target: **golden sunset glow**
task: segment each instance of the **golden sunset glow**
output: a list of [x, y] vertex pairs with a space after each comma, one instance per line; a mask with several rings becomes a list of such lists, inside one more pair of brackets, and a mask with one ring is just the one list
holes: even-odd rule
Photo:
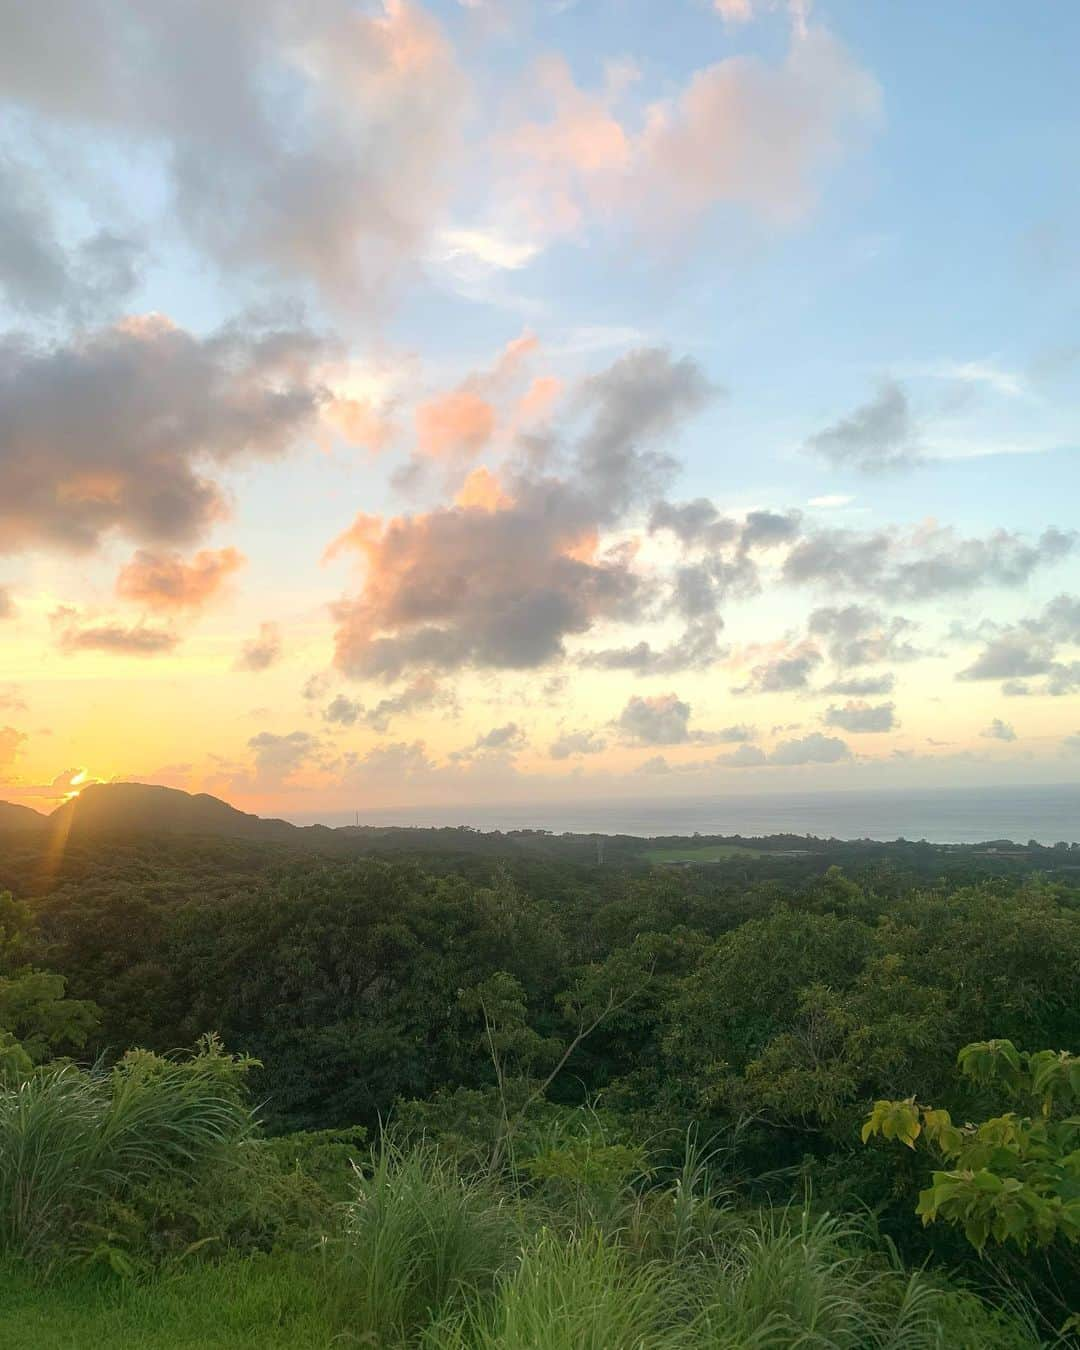
[[[700, 4], [672, 12], [659, 47], [652, 18], [631, 5], [617, 42], [570, 4], [531, 17], [500, 3], [330, 3], [290, 20], [205, 15], [190, 39], [229, 52], [202, 101], [174, 61], [118, 73], [94, 38], [85, 85], [70, 93], [61, 69], [8, 92], [15, 119], [0, 237], [0, 293], [9, 334], [0, 404], [0, 797], [49, 811], [95, 781], [141, 780], [221, 795], [248, 809], [308, 819], [416, 805], [589, 802], [1074, 781], [1080, 720], [1080, 602], [1077, 598], [1075, 304], [1068, 203], [1054, 228], [1015, 207], [992, 241], [974, 189], [926, 223], [934, 185], [956, 181], [926, 123], [923, 89], [896, 48], [829, 5]], [[92, 143], [107, 189], [46, 164], [53, 133]], [[957, 129], [966, 169], [997, 202], [1000, 165], [967, 152], [989, 142], [984, 126]], [[150, 13], [128, 21], [149, 53], [169, 44], [165, 21]], [[1060, 183], [1057, 166], [1029, 145], [1022, 158], [1027, 182]]]

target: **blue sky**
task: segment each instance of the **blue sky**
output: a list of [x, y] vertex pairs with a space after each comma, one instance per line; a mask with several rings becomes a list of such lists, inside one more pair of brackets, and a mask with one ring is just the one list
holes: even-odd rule
[[1080, 103], [1074, 74], [1080, 10], [1062, 0], [1038, 6], [774, 0], [481, 0], [186, 3], [172, 9], [69, 0], [44, 8], [10, 5], [0, 66], [0, 318], [9, 367], [0, 388], [0, 795], [57, 801], [75, 778], [144, 777], [308, 817], [359, 801], [389, 803], [1073, 780], [1080, 760], [1080, 625], [1075, 528], [1080, 436]]

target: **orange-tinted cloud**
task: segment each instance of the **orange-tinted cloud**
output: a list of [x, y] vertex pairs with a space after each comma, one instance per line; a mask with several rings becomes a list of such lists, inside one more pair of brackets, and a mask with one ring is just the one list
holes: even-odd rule
[[455, 498], [455, 504], [462, 507], [491, 511], [502, 509], [510, 505], [512, 500], [501, 484], [497, 476], [483, 465], [470, 472]]
[[343, 396], [338, 396], [331, 399], [325, 406], [323, 413], [325, 420], [335, 427], [348, 442], [376, 452], [385, 449], [393, 438], [394, 432], [393, 426], [371, 399]]
[[473, 390], [460, 388], [422, 404], [416, 411], [417, 449], [424, 456], [441, 459], [474, 457], [486, 448], [495, 430], [496, 418], [493, 406]]
[[187, 563], [179, 553], [157, 553], [141, 550], [123, 567], [117, 577], [116, 590], [120, 598], [160, 611], [200, 608], [220, 591], [229, 577], [243, 566], [246, 560], [236, 549], [229, 547], [217, 551], [205, 550], [199, 552]]
[[[820, 173], [852, 137], [876, 121], [881, 98], [877, 83], [826, 30], [805, 28], [805, 6], [792, 4], [793, 35], [786, 59], [777, 67], [754, 57], [730, 57], [697, 71], [680, 93], [646, 106], [642, 131], [631, 130], [617, 108], [627, 77], [610, 76], [604, 90], [592, 93], [577, 87], [566, 64], [556, 59], [541, 66], [539, 85], [550, 111], [547, 120], [527, 122], [508, 140], [512, 163], [503, 194], [522, 229], [544, 240], [575, 232], [593, 215], [606, 216], [611, 223], [683, 226], [721, 204], [740, 206], [781, 224], [799, 218], [813, 203]], [[750, 17], [752, 5], [728, 0], [722, 11], [731, 19]]]

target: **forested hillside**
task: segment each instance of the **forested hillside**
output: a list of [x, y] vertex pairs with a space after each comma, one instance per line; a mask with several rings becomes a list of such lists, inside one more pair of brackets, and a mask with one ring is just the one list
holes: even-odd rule
[[[968, 1281], [984, 1301], [966, 1308], [982, 1330], [927, 1344], [1033, 1344], [1058, 1332], [1078, 1306], [1076, 1155], [1051, 1178], [1026, 1179], [1013, 1134], [999, 1134], [977, 1170], [1030, 1188], [997, 1220], [944, 1204], [930, 1224], [914, 1212], [939, 1160], [942, 1111], [955, 1123], [1013, 1114], [1063, 1123], [1080, 1082], [1075, 1060], [1058, 1057], [1064, 1088], [1020, 1088], [1023, 1052], [1074, 1052], [1080, 1044], [1080, 891], [1058, 876], [982, 876], [984, 856], [948, 857], [945, 876], [929, 881], [912, 849], [887, 849], [844, 871], [816, 843], [774, 867], [743, 849], [704, 865], [673, 866], [635, 854], [602, 864], [562, 858], [508, 837], [405, 855], [401, 840], [365, 840], [370, 856], [341, 857], [275, 841], [130, 832], [82, 835], [58, 855], [38, 833], [11, 836], [0, 857], [0, 883], [15, 891], [0, 916], [0, 1026], [7, 1069], [0, 1163], [10, 1189], [16, 1136], [26, 1145], [26, 1094], [43, 1093], [61, 1113], [72, 1090], [106, 1101], [143, 1073], [195, 1098], [222, 1074], [245, 1167], [259, 1157], [258, 1214], [228, 1212], [253, 1180], [214, 1182], [222, 1140], [200, 1161], [168, 1166], [135, 1194], [103, 1182], [97, 1208], [80, 1215], [79, 1260], [144, 1282], [161, 1262], [248, 1259], [251, 1250], [302, 1253], [318, 1232], [336, 1232], [351, 1186], [417, 1187], [453, 1189], [456, 1204], [521, 1206], [532, 1216], [494, 1264], [501, 1299], [524, 1298], [515, 1280], [635, 1280], [677, 1258], [669, 1225], [683, 1204], [701, 1271], [747, 1265], [747, 1244], [788, 1261], [808, 1224], [822, 1260], [872, 1283], [884, 1241], [912, 1269], [929, 1262], [929, 1281]], [[698, 1340], [595, 1340], [599, 1344], [795, 1345], [798, 1339], [702, 1339], [708, 1300], [667, 1320]], [[1016, 1046], [1003, 1078], [958, 1071], [957, 1052], [973, 1043]], [[42, 1253], [67, 1250], [74, 1201], [60, 1199], [53, 1228], [38, 1226]], [[491, 1327], [432, 1344], [537, 1344]], [[376, 1344], [419, 1344], [421, 1316], [411, 1330], [379, 1331]], [[76, 1081], [43, 1066], [65, 1059], [100, 1067]], [[210, 1035], [184, 1070], [168, 1057]], [[572, 1245], [544, 1249], [544, 1223], [553, 1224]], [[826, 1345], [887, 1344], [864, 1330]], [[510, 1254], [523, 1244], [540, 1262], [532, 1275]], [[246, 1103], [257, 1103], [259, 1151], [250, 1138]], [[859, 1137], [876, 1101], [877, 1127]], [[511, 1317], [501, 1302], [483, 1316]]]

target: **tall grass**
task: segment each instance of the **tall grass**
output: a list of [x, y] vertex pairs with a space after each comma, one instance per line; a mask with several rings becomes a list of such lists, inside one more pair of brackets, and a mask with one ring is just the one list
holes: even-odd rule
[[250, 1128], [251, 1113], [231, 1086], [223, 1057], [213, 1047], [185, 1063], [142, 1054], [127, 1055], [115, 1068], [83, 1070], [64, 1064], [41, 1069], [15, 1087], [0, 1089], [0, 1248], [30, 1258], [69, 1233], [77, 1222], [99, 1216], [108, 1203], [159, 1177], [196, 1168], [222, 1146], [240, 1140]]
[[[705, 1275], [700, 1296], [704, 1307], [697, 1322], [695, 1344], [705, 1350], [932, 1350], [960, 1350], [960, 1346], [1031, 1346], [1038, 1343], [1021, 1326], [976, 1316], [970, 1341], [959, 1329], [964, 1316], [972, 1311], [957, 1292], [947, 1295], [919, 1273], [905, 1274], [867, 1253], [863, 1236], [856, 1227], [827, 1215], [814, 1218], [806, 1210], [765, 1213], [742, 1229], [717, 1267]], [[969, 1299], [976, 1311], [983, 1311], [977, 1300]]]
[[356, 1195], [345, 1211], [344, 1236], [330, 1254], [334, 1321], [359, 1343], [387, 1346], [408, 1344], [429, 1322], [451, 1309], [460, 1308], [491, 1288], [499, 1272], [509, 1264], [520, 1244], [520, 1229], [514, 1206], [485, 1179], [465, 1176], [430, 1148], [406, 1152], [388, 1141], [373, 1155], [370, 1170], [358, 1172]]
[[616, 1245], [597, 1232], [567, 1239], [547, 1230], [524, 1253], [516, 1270], [502, 1277], [491, 1305], [473, 1308], [456, 1320], [431, 1328], [423, 1343], [427, 1350], [676, 1350], [694, 1345], [690, 1324], [680, 1315], [687, 1305], [671, 1271], [657, 1264], [633, 1265]]

